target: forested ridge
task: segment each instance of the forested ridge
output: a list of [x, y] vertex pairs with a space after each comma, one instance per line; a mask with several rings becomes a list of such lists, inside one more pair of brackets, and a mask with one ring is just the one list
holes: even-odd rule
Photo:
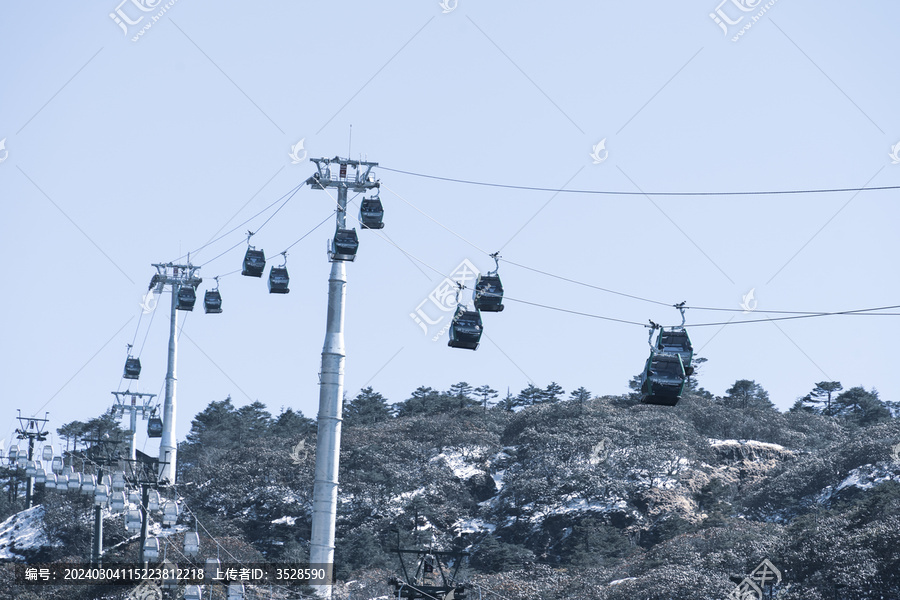
[[[423, 385], [395, 404], [370, 386], [345, 399], [335, 562], [338, 579], [336, 598], [389, 597], [388, 577], [397, 574], [396, 544], [469, 552], [458, 577], [502, 598], [669, 599], [725, 599], [737, 582], [766, 558], [782, 572], [782, 583], [769, 589], [771, 596], [789, 600], [900, 599], [900, 424], [897, 405], [862, 387], [843, 388], [839, 382], [819, 382], [786, 413], [778, 412], [759, 383], [739, 379], [720, 397], [703, 390], [694, 376], [677, 407], [641, 406], [638, 395], [597, 396], [583, 387], [567, 392], [555, 382], [501, 395], [487, 385], [455, 384], [444, 392]], [[201, 556], [215, 555], [217, 542], [245, 561], [304, 562], [308, 557], [316, 423], [288, 407], [273, 415], [262, 401], [238, 407], [229, 399], [211, 401], [194, 419], [185, 441], [180, 444], [177, 494], [186, 507], [180, 524], [193, 528], [193, 516], [203, 525]], [[91, 537], [83, 499], [43, 492], [44, 529], [51, 544], [24, 554], [28, 560], [84, 562]], [[20, 598], [93, 598], [102, 592], [79, 586], [53, 591], [24, 590]], [[69, 423], [59, 432], [76, 439], [105, 424], [110, 431], [118, 426], [107, 415], [88, 423]], [[126, 541], [121, 515], [107, 515], [105, 547]], [[0, 499], [3, 519], [22, 508], [9, 492]], [[137, 553], [137, 542], [126, 542], [109, 551], [124, 558]], [[248, 589], [248, 597], [288, 597], [287, 592]], [[124, 598], [125, 590], [105, 589], [101, 597]]]

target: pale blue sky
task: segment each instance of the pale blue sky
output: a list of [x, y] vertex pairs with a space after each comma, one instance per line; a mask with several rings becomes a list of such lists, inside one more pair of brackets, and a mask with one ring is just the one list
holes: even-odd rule
[[[311, 163], [291, 164], [288, 152], [302, 138], [310, 156], [347, 155], [349, 124], [353, 125], [352, 154], [398, 169], [456, 178], [544, 187], [630, 191], [735, 191], [900, 185], [900, 169], [888, 155], [900, 138], [895, 32], [900, 10], [895, 2], [777, 2], [735, 43], [709, 18], [717, 3], [479, 3], [461, 0], [446, 14], [437, 1], [389, 4], [177, 2], [134, 43], [130, 38], [166, 4], [142, 13], [130, 0], [118, 8], [134, 22], [127, 36], [109, 16], [116, 3], [0, 4], [0, 132], [8, 156], [0, 149], [0, 237], [7, 261], [2, 299], [4, 408], [1, 436], [9, 440], [16, 408], [50, 414], [53, 427], [102, 413], [120, 388], [126, 342], [143, 340], [151, 316], [137, 317], [155, 262], [172, 260], [263, 209], [312, 174]], [[412, 177], [381, 169], [387, 237], [408, 253], [447, 275], [466, 258], [485, 271], [493, 264], [477, 247], [530, 267], [666, 303], [738, 308], [743, 295], [754, 288], [759, 310], [832, 311], [900, 304], [896, 271], [898, 206], [896, 191], [779, 196], [684, 197], [579, 195], [480, 187]], [[424, 334], [409, 316], [443, 278], [407, 257], [373, 231], [362, 231], [358, 261], [348, 266], [346, 391], [352, 396], [366, 383], [398, 402], [421, 384], [443, 389], [460, 380], [515, 393], [531, 381], [542, 387], [554, 379], [568, 391], [582, 385], [598, 394], [624, 393], [648, 354], [645, 329], [508, 302], [504, 313], [484, 315], [486, 335], [478, 352], [454, 350]], [[275, 414], [285, 405], [315, 416], [326, 303], [330, 222], [290, 250], [291, 294], [268, 295], [264, 281], [233, 275], [222, 279], [223, 315], [189, 314], [179, 350], [177, 435], [182, 440], [195, 413], [230, 394], [238, 407], [258, 398]], [[720, 395], [739, 377], [759, 381], [782, 411], [824, 378], [878, 389], [883, 399], [900, 400], [900, 387], [887, 358], [897, 331], [897, 317], [845, 317], [690, 329], [696, 347], [707, 359], [700, 383]], [[500, 273], [511, 298], [633, 321], [678, 322], [676, 310], [573, 285], [505, 263]], [[272, 257], [328, 216], [334, 204], [325, 193], [303, 188], [253, 240]], [[164, 377], [168, 311], [151, 321], [138, 390], [160, 394]], [[240, 266], [242, 247], [202, 267], [203, 289]], [[193, 258], [200, 265], [241, 240], [241, 231], [257, 228], [269, 212]], [[688, 311], [688, 324], [728, 320], [730, 313]], [[720, 9], [733, 20], [758, 14], [729, 1]], [[593, 165], [591, 148], [605, 137], [608, 160]], [[472, 245], [415, 211], [415, 205]]]

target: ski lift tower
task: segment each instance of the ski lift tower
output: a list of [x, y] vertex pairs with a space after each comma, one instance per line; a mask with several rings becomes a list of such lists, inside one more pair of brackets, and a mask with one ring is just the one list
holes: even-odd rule
[[[27, 461], [33, 461], [34, 445], [35, 441], [44, 442], [48, 434], [44, 429], [48, 421], [47, 416], [50, 413], [45, 413], [45, 418], [41, 419], [30, 417], [22, 417], [20, 408], [17, 417], [20, 425], [15, 431], [16, 437], [20, 440], [28, 439], [28, 448]], [[32, 504], [34, 487], [34, 477], [27, 477], [26, 490], [26, 508], [31, 508]]]
[[166, 286], [171, 286], [172, 300], [170, 314], [170, 331], [168, 349], [167, 371], [165, 383], [165, 396], [163, 410], [163, 428], [159, 450], [160, 480], [167, 480], [170, 485], [175, 482], [177, 446], [175, 436], [176, 401], [176, 389], [177, 327], [177, 310], [192, 310], [195, 297], [195, 290], [203, 280], [196, 275], [200, 267], [191, 265], [189, 257], [187, 265], [170, 263], [152, 264], [158, 271], [152, 278], [148, 290], [155, 290], [160, 295]]
[[[132, 392], [128, 391], [122, 392], [111, 392], [111, 393], [116, 397], [116, 403], [113, 407], [113, 414], [119, 418], [123, 417], [127, 411], [130, 415], [129, 459], [135, 460], [135, 442], [138, 412], [145, 421], [152, 411], [150, 404], [157, 394], [151, 394]], [[126, 397], [130, 397], [130, 403], [126, 402]]]
[[[319, 408], [317, 419], [317, 440], [310, 555], [310, 563], [327, 568], [333, 564], [337, 499], [345, 351], [343, 334], [346, 279], [345, 262], [354, 260], [358, 243], [355, 229], [348, 229], [346, 225], [347, 198], [348, 190], [361, 193], [381, 187], [371, 170], [378, 163], [333, 157], [309, 159], [317, 166], [317, 172], [305, 182], [314, 189], [337, 188], [336, 228], [334, 237], [329, 244], [329, 259], [332, 263], [329, 281], [326, 333], [321, 362]], [[331, 586], [317, 586], [319, 595], [331, 597]]]

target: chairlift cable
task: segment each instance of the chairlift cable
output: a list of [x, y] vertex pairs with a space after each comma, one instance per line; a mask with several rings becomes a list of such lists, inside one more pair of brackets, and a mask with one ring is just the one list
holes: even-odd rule
[[786, 190], [727, 191], [717, 192], [675, 192], [669, 191], [653, 192], [631, 191], [596, 190], [565, 189], [484, 182], [431, 175], [391, 168], [380, 165], [378, 169], [424, 178], [464, 184], [511, 189], [548, 192], [624, 196], [672, 196], [676, 197], [707, 196], [752, 196], [775, 195], [820, 194], [828, 193], [900, 190], [900, 185], [894, 186], [859, 187]]

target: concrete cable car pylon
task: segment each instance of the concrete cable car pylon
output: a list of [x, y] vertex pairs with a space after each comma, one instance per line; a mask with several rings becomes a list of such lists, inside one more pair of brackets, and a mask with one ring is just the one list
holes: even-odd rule
[[[340, 444], [345, 351], [343, 330], [346, 289], [346, 262], [355, 259], [356, 247], [341, 246], [339, 242], [355, 241], [356, 231], [346, 229], [347, 192], [351, 189], [356, 192], [364, 192], [381, 187], [371, 171], [378, 163], [334, 157], [311, 159], [318, 171], [305, 182], [314, 189], [337, 188], [336, 235], [330, 244], [329, 259], [332, 263], [329, 279], [326, 332], [322, 355], [320, 378], [319, 411], [317, 417], [317, 438], [310, 554], [310, 564], [333, 570]], [[319, 596], [331, 597], [331, 585], [316, 586]], [[336, 174], [332, 169], [332, 164], [339, 168]], [[330, 583], [333, 572], [326, 576]]]

